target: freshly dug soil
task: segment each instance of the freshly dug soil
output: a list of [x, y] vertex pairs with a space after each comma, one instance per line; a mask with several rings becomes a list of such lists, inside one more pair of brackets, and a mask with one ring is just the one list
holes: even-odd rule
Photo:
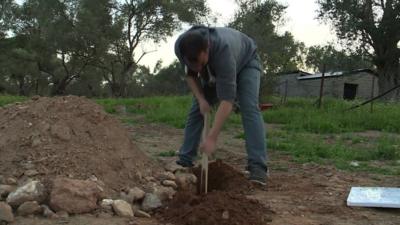
[[116, 191], [120, 189], [142, 183], [140, 178], [152, 174], [152, 169], [157, 169], [156, 165], [130, 141], [129, 134], [119, 121], [106, 113], [101, 106], [84, 97], [66, 96], [67, 97], [37, 98], [21, 103], [12, 104], [0, 109], [0, 175], [7, 176], [23, 177], [27, 170], [36, 170], [39, 174], [33, 176], [42, 180], [54, 178], [56, 176], [62, 176], [80, 179], [87, 179], [94, 176], [105, 183], [105, 187]]
[[[247, 180], [242, 174], [223, 162], [217, 161], [209, 165], [209, 194], [200, 194], [185, 192], [179, 192], [169, 204], [160, 212], [159, 216], [161, 220], [176, 225], [265, 225], [270, 221], [274, 212], [262, 205], [256, 200], [247, 198], [244, 193], [249, 191], [251, 186]], [[201, 168], [196, 168], [194, 171], [196, 176], [200, 179]]]
[[[247, 192], [253, 188], [247, 178], [241, 173], [232, 167], [227, 164], [222, 162], [221, 160], [217, 160], [217, 161], [209, 163], [208, 185], [208, 191], [216, 190], [234, 192]], [[199, 193], [203, 193], [205, 186], [201, 187], [201, 167], [197, 167], [192, 171], [196, 176], [198, 181], [197, 185], [197, 189]]]

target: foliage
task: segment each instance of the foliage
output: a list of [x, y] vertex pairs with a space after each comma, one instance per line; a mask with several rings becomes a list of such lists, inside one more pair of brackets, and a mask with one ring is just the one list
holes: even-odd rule
[[315, 71], [322, 72], [325, 64], [325, 71], [349, 71], [357, 69], [369, 68], [373, 67], [363, 55], [350, 52], [350, 53], [345, 52], [344, 50], [340, 51], [336, 49], [332, 45], [320, 46], [316, 46], [312, 46], [308, 48], [306, 59], [305, 63], [307, 67], [311, 68]]
[[[331, 22], [335, 29], [337, 36], [349, 47], [361, 50], [365, 54], [369, 55], [377, 69], [379, 76], [379, 82], [380, 92], [382, 93], [395, 86], [400, 84], [400, 49], [398, 46], [400, 39], [400, 1], [394, 0], [317, 0], [320, 6], [319, 13], [319, 18]], [[388, 95], [388, 98], [400, 98], [400, 89]]]

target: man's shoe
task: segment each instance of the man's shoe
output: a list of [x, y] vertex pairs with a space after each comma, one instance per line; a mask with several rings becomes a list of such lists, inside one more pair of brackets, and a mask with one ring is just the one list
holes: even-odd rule
[[176, 161], [176, 165], [177, 164], [183, 167], [188, 168], [194, 167], [194, 164], [193, 163], [189, 161], [186, 161], [179, 159]]
[[267, 178], [267, 173], [265, 171], [258, 169], [253, 169], [248, 172], [250, 172], [249, 179], [251, 182], [262, 186], [266, 186]]

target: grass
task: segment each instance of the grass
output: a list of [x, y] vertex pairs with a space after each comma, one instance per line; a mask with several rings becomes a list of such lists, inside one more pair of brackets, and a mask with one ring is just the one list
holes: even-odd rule
[[[398, 135], [393, 135], [385, 134], [375, 139], [371, 139], [367, 142], [363, 142], [364, 138], [354, 135], [351, 139], [351, 143], [348, 142], [349, 138], [349, 134], [343, 137], [340, 135], [335, 136], [320, 134], [316, 134], [308, 132], [292, 132], [283, 130], [277, 131], [269, 132], [267, 141], [269, 149], [292, 155], [294, 160], [300, 163], [313, 162], [321, 164], [334, 164], [337, 168], [355, 171], [364, 171], [387, 174], [394, 175], [400, 175], [400, 165], [397, 165], [400, 159], [400, 140]], [[350, 164], [355, 161], [359, 162], [359, 166], [355, 167]], [[361, 143], [369, 143], [367, 145]]]
[[0, 107], [4, 106], [11, 103], [24, 101], [24, 100], [28, 99], [26, 97], [18, 96], [2, 95], [0, 95]]

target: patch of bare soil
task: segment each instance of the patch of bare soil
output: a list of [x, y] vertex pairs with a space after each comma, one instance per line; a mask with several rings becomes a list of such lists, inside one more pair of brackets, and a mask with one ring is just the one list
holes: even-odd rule
[[0, 109], [0, 174], [21, 178], [25, 176], [27, 171], [34, 169], [35, 173], [29, 175], [42, 180], [49, 180], [57, 176], [61, 176], [79, 179], [87, 179], [94, 176], [105, 183], [105, 187], [115, 191], [141, 183], [141, 178], [152, 173], [157, 167], [147, 156], [136, 147], [130, 139], [130, 134], [121, 124], [118, 120], [106, 113], [100, 105], [84, 97], [66, 96], [67, 97], [37, 98], [21, 103], [13, 104]]

